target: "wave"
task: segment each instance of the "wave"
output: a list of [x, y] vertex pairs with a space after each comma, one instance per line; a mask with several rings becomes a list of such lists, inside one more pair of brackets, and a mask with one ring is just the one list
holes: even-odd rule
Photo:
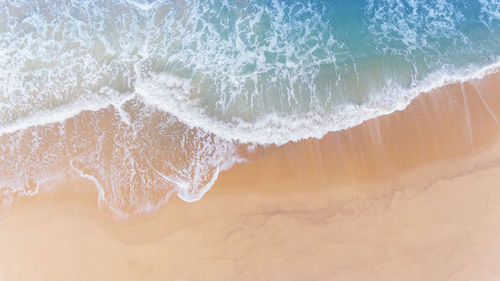
[[[85, 108], [97, 109], [96, 104], [112, 104], [117, 99], [122, 100], [136, 92], [172, 113], [183, 110], [177, 114], [192, 126], [199, 124], [213, 132], [219, 131], [223, 137], [260, 143], [284, 143], [289, 133], [291, 141], [324, 133], [307, 132], [307, 128], [318, 124], [314, 114], [328, 119], [328, 130], [337, 130], [357, 124], [368, 117], [391, 111], [386, 108], [400, 108], [427, 85], [430, 76], [439, 75], [438, 79], [445, 79], [449, 69], [467, 69], [471, 65], [488, 65], [495, 61], [498, 53], [495, 16], [498, 9], [496, 1], [478, 0], [471, 12], [454, 1], [427, 1], [403, 3], [397, 0], [358, 2], [354, 5], [321, 1], [251, 1], [244, 7], [227, 1], [160, 1], [136, 0], [59, 2], [18, 0], [0, 3], [3, 29], [1, 33], [0, 78], [8, 82], [0, 84], [0, 123], [5, 132], [22, 128], [22, 123], [35, 124], [38, 116], [46, 118], [52, 110], [60, 114]], [[264, 133], [267, 125], [272, 130], [279, 129], [277, 138], [260, 139], [245, 135], [243, 131], [254, 127]], [[178, 97], [170, 93], [169, 85], [163, 85], [162, 74], [187, 84]], [[488, 27], [487, 33], [481, 27], [463, 28], [481, 22]], [[297, 121], [294, 126], [280, 121], [287, 119]], [[397, 101], [396, 91], [401, 91], [402, 101]], [[303, 121], [302, 115], [312, 118], [311, 122]], [[380, 103], [382, 109], [377, 113], [375, 103]], [[330, 125], [337, 120], [341, 122], [336, 126]], [[472, 41], [477, 34], [484, 36]], [[187, 105], [177, 100], [182, 97]], [[352, 111], [360, 110], [359, 117]], [[345, 124], [348, 117], [355, 119]], [[346, 20], [339, 11], [346, 13]]]
[[425, 79], [410, 88], [404, 88], [399, 85], [388, 84], [383, 93], [372, 93], [360, 104], [348, 104], [340, 105], [333, 110], [329, 111], [319, 108], [315, 111], [298, 114], [280, 114], [276, 113], [259, 116], [256, 122], [247, 122], [241, 119], [233, 118], [230, 123], [218, 120], [204, 111], [196, 99], [190, 99], [191, 85], [189, 80], [176, 77], [166, 73], [154, 75], [137, 83], [134, 92], [127, 95], [113, 95], [113, 99], [105, 98], [62, 106], [51, 110], [47, 110], [0, 126], [0, 134], [11, 133], [31, 127], [61, 122], [78, 115], [83, 111], [98, 111], [112, 105], [118, 112], [122, 122], [130, 124], [129, 115], [122, 105], [138, 97], [147, 105], [152, 105], [176, 117], [179, 121], [192, 128], [198, 128], [215, 135], [228, 141], [266, 145], [271, 144], [281, 145], [291, 141], [297, 141], [309, 138], [321, 138], [328, 132], [343, 130], [360, 124], [364, 121], [399, 110], [403, 110], [419, 94], [426, 93], [451, 83], [464, 82], [480, 78], [497, 71], [500, 66], [500, 61], [484, 67], [471, 66], [461, 70], [449, 70], [431, 74]]
[[[70, 110], [59, 116], [61, 121], [33, 127], [31, 123], [25, 123], [26, 128], [0, 135], [0, 197], [4, 205], [9, 205], [16, 196], [32, 196], [58, 180], [75, 177], [90, 180], [99, 192], [98, 202], [101, 208], [109, 210], [119, 220], [125, 220], [153, 212], [165, 203], [173, 193], [186, 202], [199, 201], [215, 183], [220, 172], [229, 169], [236, 163], [246, 161], [245, 153], [253, 149], [252, 145], [242, 145], [243, 141], [261, 144], [288, 142], [295, 136], [299, 139], [313, 137], [321, 137], [334, 127], [343, 129], [369, 118], [404, 109], [407, 103], [397, 103], [399, 108], [394, 106], [394, 101], [401, 102], [404, 91], [393, 88], [393, 98], [386, 100], [373, 100], [371, 104], [363, 104], [365, 112], [353, 105], [345, 111], [352, 114], [350, 119], [343, 119], [337, 115], [335, 120], [319, 115], [301, 116], [294, 120], [278, 117], [261, 127], [252, 125], [228, 127], [224, 123], [213, 121], [184, 100], [181, 94], [189, 82], [167, 75], [158, 75], [152, 80], [146, 80], [138, 84], [137, 93], [116, 106], [100, 104], [104, 108], [95, 111], [85, 110], [66, 120], [67, 116], [77, 111]], [[429, 79], [426, 83], [407, 91], [406, 100], [409, 104], [415, 93], [430, 91], [450, 83], [460, 83], [483, 77], [498, 70], [499, 63], [482, 68], [472, 68], [444, 76], [436, 80]], [[154, 93], [160, 90], [177, 96], [178, 103], [170, 103], [174, 107], [168, 107], [147, 93]], [[358, 115], [363, 111], [367, 115]]]
[[61, 122], [29, 128], [0, 136], [0, 200], [6, 204], [19, 196], [33, 195], [42, 190], [49, 190], [56, 184], [72, 179], [78, 179], [91, 182], [97, 188], [99, 206], [104, 210], [109, 210], [119, 220], [127, 219], [157, 210], [173, 194], [188, 202], [199, 200], [213, 185], [221, 171], [228, 169], [235, 164], [245, 160], [238, 151], [238, 145], [196, 128], [190, 128], [180, 122], [174, 117], [142, 103], [136, 97], [121, 105], [128, 115], [128, 123], [124, 122], [118, 110], [112, 106], [96, 111], [84, 111], [77, 115]]
[[15, 121], [3, 123], [0, 127], [0, 135], [12, 133], [34, 127], [63, 122], [66, 120], [76, 116], [85, 111], [98, 111], [106, 108], [110, 106], [113, 106], [119, 110], [124, 122], [127, 122], [127, 114], [121, 110], [123, 104], [133, 99], [134, 95], [130, 94], [128, 95], [114, 95], [113, 98], [108, 97], [104, 98], [95, 98], [91, 100], [79, 101], [70, 104], [66, 104], [52, 109], [40, 111], [23, 118], [17, 119]]
[[32, 195], [56, 178], [74, 177], [91, 181], [99, 191], [99, 201], [121, 219], [157, 209], [173, 194], [188, 202], [199, 200], [213, 185], [221, 172], [244, 160], [244, 154], [255, 145], [283, 144], [309, 138], [321, 138], [329, 132], [351, 128], [369, 119], [403, 109], [417, 96], [448, 84], [476, 79], [498, 70], [500, 51], [498, 1], [477, 0], [464, 7], [459, 1], [429, 0], [423, 1], [375, 0], [350, 2], [313, 0], [287, 1], [249, 1], [243, 5], [229, 1], [168, 1], [131, 0], [35, 1], [13, 0], [0, 3], [0, 81], [0, 121], [0, 197], [8, 201], [16, 194]]
[[329, 111], [319, 108], [315, 111], [298, 114], [269, 114], [259, 117], [255, 123], [247, 122], [241, 119], [233, 118], [232, 122], [223, 122], [212, 117], [196, 104], [196, 100], [189, 100], [189, 82], [167, 74], [158, 74], [138, 84], [135, 92], [148, 104], [154, 105], [163, 110], [175, 116], [182, 122], [191, 127], [200, 128], [227, 140], [234, 140], [242, 143], [269, 144], [281, 145], [291, 141], [297, 141], [309, 138], [321, 138], [328, 132], [343, 130], [360, 124], [364, 121], [399, 110], [403, 110], [415, 97], [422, 93], [426, 93], [451, 83], [462, 82], [481, 78], [488, 74], [497, 71], [500, 66], [500, 61], [482, 68], [471, 66], [467, 69], [442, 71], [430, 74], [427, 78], [413, 86], [405, 89], [399, 85], [388, 84], [383, 93], [374, 93], [370, 95], [360, 104], [343, 104]]
[[[40, 190], [46, 190], [62, 179], [79, 178], [90, 181], [98, 189], [100, 209], [110, 210], [118, 221], [130, 220], [158, 210], [174, 194], [186, 202], [199, 201], [216, 182], [220, 172], [229, 169], [236, 163], [246, 161], [245, 153], [252, 150], [253, 146], [241, 145], [241, 141], [225, 138], [208, 130], [213, 127], [220, 132], [219, 123], [207, 123], [209, 128], [200, 128], [204, 124], [196, 123], [195, 127], [187, 124], [182, 115], [174, 116], [166, 112], [163, 106], [150, 101], [139, 92], [134, 97], [121, 104], [121, 110], [127, 114], [125, 118], [114, 105], [95, 111], [83, 111], [71, 118], [40, 126], [31, 126], [25, 129], [0, 135], [0, 200], [5, 207], [16, 197], [36, 195]], [[499, 63], [475, 71], [469, 70], [438, 80], [431, 80], [420, 89], [431, 90], [451, 83], [477, 79], [498, 70]], [[168, 90], [174, 92], [184, 85], [180, 80], [165, 75], [161, 75], [154, 80], [156, 84], [168, 85]], [[325, 133], [325, 118], [315, 117], [318, 123], [315, 128], [308, 127], [307, 133]], [[377, 116], [383, 109], [379, 102], [374, 102], [372, 116]], [[253, 127], [249, 135], [264, 143]], [[229, 129], [231, 134], [245, 130], [241, 127]], [[276, 142], [276, 134], [269, 130], [272, 140]], [[383, 112], [399, 110], [391, 106]], [[399, 100], [401, 91], [394, 91]], [[272, 126], [285, 121], [278, 119]], [[303, 120], [311, 120], [303, 116]], [[402, 104], [400, 110], [406, 106]]]

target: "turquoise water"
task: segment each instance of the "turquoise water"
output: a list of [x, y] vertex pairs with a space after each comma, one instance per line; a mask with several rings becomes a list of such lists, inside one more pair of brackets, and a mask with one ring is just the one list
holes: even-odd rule
[[[179, 99], [178, 112], [172, 112], [188, 122], [201, 119], [206, 123], [218, 124], [205, 129], [216, 132], [216, 126], [222, 126], [220, 133], [229, 138], [261, 143], [286, 142], [291, 119], [318, 114], [331, 121], [335, 119], [338, 124], [325, 131], [344, 128], [354, 124], [339, 121], [357, 115], [360, 122], [372, 107], [355, 110], [357, 106], [369, 105], [375, 99], [385, 109], [402, 107], [414, 95], [406, 91], [420, 87], [424, 81], [445, 79], [454, 74], [496, 63], [500, 48], [498, 32], [500, 28], [499, 2], [482, 0], [452, 1], [394, 1], [390, 0], [320, 1], [21, 1], [5, 1], [0, 4], [1, 17], [0, 62], [3, 67], [0, 76], [4, 82], [0, 88], [2, 112], [0, 123], [10, 124], [35, 115], [44, 110], [78, 104], [83, 108], [96, 103], [111, 103], [121, 95], [137, 92], [168, 111]], [[264, 128], [275, 122], [280, 135], [274, 140], [243, 136], [250, 127]], [[159, 76], [167, 76], [182, 84], [180, 92], [154, 80]], [[318, 134], [302, 128], [291, 140]], [[195, 117], [183, 116], [195, 112]], [[262, 122], [272, 117], [275, 121]]]
[[[236, 151], [239, 145], [281, 144], [311, 137], [319, 138], [328, 132], [352, 127], [368, 119], [404, 108], [418, 94], [451, 81], [472, 78], [486, 68], [496, 65], [500, 54], [500, 0], [442, 0], [408, 1], [399, 0], [303, 1], [247, 1], [211, 0], [207, 1], [57, 0], [0, 0], [0, 133], [4, 140], [1, 144], [0, 190], [25, 190], [26, 186], [57, 176], [71, 174], [92, 180], [100, 191], [106, 203], [120, 211], [120, 192], [133, 193], [142, 204], [161, 204], [136, 190], [163, 185], [188, 201], [198, 200], [215, 181], [219, 172], [242, 160]], [[62, 149], [64, 143], [52, 143], [39, 137], [36, 126], [44, 124], [65, 133], [65, 121], [85, 110], [97, 113], [111, 106], [119, 118], [120, 138], [108, 132], [92, 132], [97, 140], [111, 138], [117, 162], [129, 163], [121, 167], [100, 161], [104, 154], [99, 148]], [[159, 155], [134, 153], [139, 141], [143, 150], [154, 151], [163, 143], [174, 146], [177, 152], [160, 157], [156, 165], [140, 166]], [[25, 161], [13, 156], [22, 149], [37, 151], [45, 141], [43, 150], [52, 155]], [[65, 153], [69, 160], [54, 160], [59, 153]], [[27, 147], [23, 138], [37, 139]], [[142, 139], [141, 134], [156, 136], [153, 140]], [[163, 118], [151, 119], [159, 113]]]

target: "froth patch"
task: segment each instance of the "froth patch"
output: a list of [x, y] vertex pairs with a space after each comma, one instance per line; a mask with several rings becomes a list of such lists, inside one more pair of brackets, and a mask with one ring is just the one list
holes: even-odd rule
[[[415, 96], [430, 73], [446, 73], [448, 68], [461, 69], [468, 68], [468, 63], [486, 65], [492, 62], [495, 51], [487, 45], [495, 42], [496, 36], [486, 36], [473, 45], [459, 25], [465, 19], [464, 10], [449, 1], [406, 2], [395, 0], [361, 2], [351, 22], [336, 21], [342, 4], [317, 1], [251, 1], [243, 5], [228, 1], [159, 1], [137, 0], [57, 2], [42, 0], [32, 1], [16, 0], [0, 4], [4, 30], [0, 34], [0, 64], [0, 79], [8, 82], [0, 84], [0, 124], [4, 132], [20, 129], [41, 119], [43, 124], [70, 116], [68, 108], [87, 108], [94, 110], [114, 103], [118, 95], [126, 96], [136, 91], [151, 103], [158, 105], [182, 119], [190, 126], [208, 128], [228, 139], [266, 143], [282, 143], [303, 138], [322, 135], [324, 130], [317, 128], [326, 125], [326, 130], [336, 130], [351, 126], [377, 113], [376, 102], [384, 107], [376, 114], [383, 114], [408, 103], [408, 90]], [[483, 15], [497, 11], [496, 2], [477, 0], [482, 6], [471, 6]], [[334, 25], [353, 23], [354, 41], [346, 37], [343, 27]], [[277, 129], [275, 137], [253, 137], [248, 134], [270, 134], [265, 128]], [[353, 121], [341, 120], [357, 114], [345, 111], [360, 109]], [[403, 92], [401, 102], [392, 93], [400, 88]], [[51, 112], [56, 112], [61, 118], [45, 118]], [[124, 122], [129, 123], [127, 114], [121, 111]], [[320, 124], [315, 115], [327, 118]], [[294, 124], [287, 124], [286, 120], [299, 120]], [[313, 121], [301, 120], [309, 116]]]
[[62, 122], [29, 128], [11, 133], [1, 135], [0, 148], [0, 189], [1, 199], [7, 204], [17, 197], [36, 194], [39, 185], [50, 180], [54, 182], [78, 178], [95, 186], [99, 194], [98, 200], [100, 208], [110, 211], [118, 220], [131, 219], [153, 212], [166, 202], [171, 195], [177, 193], [180, 198], [190, 202], [198, 200], [208, 191], [217, 178], [219, 172], [229, 168], [235, 163], [243, 160], [237, 153], [237, 145], [197, 128], [189, 128], [170, 115], [161, 112], [134, 99], [124, 104], [122, 109], [129, 114], [130, 124], [122, 122], [118, 111], [112, 106], [96, 111], [85, 111]]
[[453, 2], [447, 1], [418, 1], [384, 0], [381, 1], [369, 0], [366, 9], [367, 18], [370, 22], [368, 29], [374, 36], [375, 42], [377, 46], [382, 52], [413, 57], [415, 60], [415, 53], [422, 52], [434, 52], [441, 53], [440, 50], [444, 44], [442, 39], [449, 40], [454, 45], [456, 45], [455, 41], [460, 41], [465, 42], [467, 39], [465, 35], [461, 33], [457, 26], [464, 17], [461, 10], [453, 5]]
[[396, 82], [388, 81], [386, 87], [380, 92], [375, 92], [369, 95], [361, 104], [347, 103], [338, 105], [330, 110], [319, 107], [298, 114], [277, 112], [258, 115], [255, 122], [249, 122], [239, 118], [233, 118], [229, 121], [221, 120], [210, 114], [200, 100], [190, 94], [193, 90], [189, 80], [177, 78], [170, 74], [157, 74], [137, 84], [136, 93], [146, 103], [154, 106], [173, 115], [181, 122], [192, 128], [200, 128], [228, 141], [237, 141], [242, 143], [273, 144], [281, 145], [291, 141], [297, 141], [309, 138], [321, 138], [328, 132], [346, 129], [356, 126], [369, 119], [403, 109], [417, 96], [448, 84], [458, 82], [481, 78], [485, 75], [498, 70], [499, 62], [482, 68], [474, 67], [462, 69], [451, 69], [434, 73], [408, 88], [404, 88]]

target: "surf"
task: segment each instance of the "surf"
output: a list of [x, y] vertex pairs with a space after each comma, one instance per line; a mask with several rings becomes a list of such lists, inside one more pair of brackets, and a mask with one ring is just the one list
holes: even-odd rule
[[[479, 79], [498, 70], [500, 47], [498, 34], [500, 27], [499, 7], [496, 1], [479, 0], [470, 2], [433, 0], [413, 2], [395, 0], [317, 1], [248, 1], [243, 4], [231, 1], [124, 1], [30, 1], [17, 0], [0, 2], [0, 120], [0, 188], [8, 201], [16, 194], [36, 194], [41, 186], [57, 177], [73, 176], [92, 181], [101, 194], [99, 200], [122, 218], [142, 211], [158, 209], [173, 193], [186, 201], [199, 201], [217, 180], [219, 173], [244, 160], [246, 153], [256, 146], [281, 145], [310, 138], [322, 138], [325, 134], [354, 127], [370, 119], [404, 109], [419, 95], [450, 84]], [[30, 161], [25, 161], [14, 155], [24, 155]]]

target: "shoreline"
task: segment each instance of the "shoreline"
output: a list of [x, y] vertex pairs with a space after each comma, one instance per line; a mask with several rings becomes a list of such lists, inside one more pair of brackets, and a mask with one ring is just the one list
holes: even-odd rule
[[[420, 94], [406, 109], [365, 121], [361, 125], [348, 129], [329, 133], [321, 139], [310, 138], [299, 142], [291, 142], [281, 146], [271, 146], [267, 148], [260, 148], [254, 155], [250, 155], [250, 161], [236, 164], [228, 171], [223, 171], [213, 189], [218, 186], [238, 186], [238, 182], [251, 183], [285, 181], [304, 181], [309, 182], [321, 179], [333, 182], [387, 182], [393, 181], [403, 174], [431, 163], [463, 158], [486, 149], [494, 143], [500, 135], [500, 124], [496, 116], [500, 116], [500, 99], [495, 96], [495, 87], [500, 84], [500, 73], [497, 72], [480, 80], [474, 80], [464, 83], [448, 85], [431, 92]], [[281, 167], [276, 170], [270, 167]], [[480, 95], [475, 90], [479, 89]]]
[[[347, 129], [328, 133], [321, 139], [312, 138], [280, 145], [257, 146], [255, 151], [247, 151], [247, 145], [242, 143], [232, 150], [242, 150], [231, 160], [218, 160], [221, 166], [236, 162], [232, 167], [217, 174], [215, 185], [208, 188], [201, 188], [203, 184], [212, 185], [207, 180], [197, 183], [200, 190], [197, 194], [186, 194], [191, 201], [201, 198], [205, 192], [218, 186], [238, 186], [241, 182], [250, 183], [285, 181], [314, 183], [390, 181], [405, 172], [427, 163], [468, 154], [492, 142], [499, 127], [500, 105], [494, 94], [494, 86], [500, 79], [500, 71], [493, 65], [474, 73], [483, 79], [454, 83], [446, 82], [443, 87], [419, 94], [406, 108], [370, 119], [357, 126]], [[109, 172], [103, 173], [96, 171], [104, 168], [101, 164], [81, 156], [90, 153], [97, 153], [96, 157], [115, 163], [113, 169], [129, 169], [119, 163], [128, 161], [125, 154], [131, 154], [147, 140], [130, 138], [130, 124], [121, 124], [118, 111], [113, 106], [96, 112], [86, 111], [61, 123], [31, 128], [21, 135], [20, 150], [26, 158], [38, 157], [40, 164], [25, 167], [28, 179], [21, 193], [36, 194], [39, 189], [51, 190], [55, 186], [63, 185], [56, 178], [74, 177], [83, 182], [91, 180], [97, 183], [101, 201], [105, 193], [112, 197], [105, 200], [115, 211], [116, 220], [139, 221], [144, 214], [134, 208], [131, 202], [125, 202], [125, 207], [115, 203], [130, 192], [121, 186], [123, 177], [108, 182]], [[163, 131], [150, 137], [153, 141], [132, 157], [135, 164], [146, 170], [144, 177], [156, 177], [151, 184], [142, 182], [159, 194], [150, 199], [142, 198], [140, 194], [132, 194], [140, 200], [146, 200], [144, 207], [157, 211], [179, 187], [177, 181], [169, 178], [167, 183], [156, 167], [163, 161], [181, 167], [193, 164], [207, 166], [207, 162], [191, 163], [183, 158], [194, 157], [198, 151], [192, 147], [186, 149], [186, 155], [164, 153], [140, 157], [147, 151], [177, 149], [175, 139], [168, 140], [169, 131]], [[58, 170], [55, 174], [48, 173], [48, 181], [40, 177], [37, 166], [46, 166], [40, 159], [55, 158], [44, 151], [57, 155], [56, 160], [48, 164], [48, 170]], [[2, 165], [15, 177], [16, 172], [8, 158], [20, 158], [6, 146], [0, 152], [5, 154]], [[174, 117], [153, 111], [152, 123], [147, 125], [153, 128]], [[78, 146], [71, 142], [81, 138], [91, 147], [87, 152], [85, 146]], [[42, 146], [33, 151], [29, 143], [39, 142], [38, 135], [42, 135]], [[174, 132], [178, 129], [187, 130], [184, 124], [177, 121], [171, 125]], [[216, 166], [204, 167], [205, 176], [213, 176]], [[140, 181], [136, 182], [132, 173], [129, 185], [142, 186]], [[114, 146], [109, 144], [120, 137], [125, 142]], [[248, 161], [238, 164], [240, 152]], [[0, 136], [0, 141], [7, 143], [10, 136]], [[98, 138], [105, 138], [103, 147]], [[211, 135], [206, 135], [204, 139], [210, 141]], [[8, 193], [2, 200], [10, 200]], [[124, 152], [120, 150], [123, 145], [127, 146]], [[149, 158], [156, 159], [152, 166]], [[170, 189], [166, 190], [162, 186], [168, 185]], [[108, 136], [107, 131], [116, 136]], [[115, 187], [120, 190], [115, 194]]]
[[[463, 169], [423, 186], [417, 184], [415, 188], [392, 189], [389, 193], [369, 194], [359, 192], [357, 184], [316, 187], [288, 192], [288, 185], [271, 186], [280, 190], [270, 193], [263, 190], [266, 186], [248, 186], [237, 191], [208, 193], [206, 199], [193, 203], [187, 203], [175, 198], [152, 218], [135, 223], [122, 225], [110, 221], [98, 211], [94, 194], [55, 193], [31, 198], [13, 208], [9, 214], [0, 217], [0, 247], [9, 258], [0, 258], [0, 276], [7, 280], [51, 280], [60, 278], [67, 280], [257, 280], [302, 280], [306, 278], [326, 280], [463, 280], [474, 276], [476, 280], [488, 280], [499, 274], [500, 259], [491, 258], [500, 254], [498, 244], [500, 208], [500, 193], [496, 180], [500, 174], [500, 141], [493, 146], [457, 163]], [[387, 186], [373, 184], [367, 187], [387, 188]], [[427, 168], [440, 168], [441, 163]], [[214, 273], [208, 279], [206, 272]]]
[[420, 95], [404, 110], [366, 121], [361, 125], [347, 130], [330, 133], [320, 140], [312, 139], [257, 150], [248, 161], [220, 173], [218, 181], [200, 201], [187, 203], [174, 196], [157, 212], [126, 224], [117, 224], [108, 210], [97, 204], [97, 191], [88, 180], [67, 179], [50, 192], [19, 199], [7, 213], [0, 215], [0, 279], [11, 280], [339, 280], [464, 280], [472, 277], [476, 280], [488, 280], [500, 274], [500, 259], [492, 258], [500, 255], [499, 239], [500, 197], [497, 180], [500, 175], [500, 131], [496, 116], [500, 116], [500, 99], [495, 94], [500, 85], [500, 72], [476, 81], [480, 94], [471, 82], [449, 85], [434, 92]]

